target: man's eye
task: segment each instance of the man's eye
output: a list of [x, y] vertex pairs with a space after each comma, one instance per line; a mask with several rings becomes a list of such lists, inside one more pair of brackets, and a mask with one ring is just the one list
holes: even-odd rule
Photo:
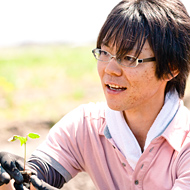
[[108, 55], [108, 52], [104, 51], [101, 51], [101, 54], [104, 55]]
[[134, 62], [136, 59], [133, 57], [129, 56], [125, 56], [123, 59], [126, 61]]

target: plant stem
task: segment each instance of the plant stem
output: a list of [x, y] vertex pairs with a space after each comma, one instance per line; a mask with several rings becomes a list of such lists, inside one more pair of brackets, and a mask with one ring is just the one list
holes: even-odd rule
[[26, 143], [24, 143], [24, 170], [25, 172], [26, 159]]

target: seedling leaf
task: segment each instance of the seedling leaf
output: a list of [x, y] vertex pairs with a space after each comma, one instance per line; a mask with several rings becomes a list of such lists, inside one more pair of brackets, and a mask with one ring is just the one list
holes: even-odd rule
[[23, 144], [26, 144], [27, 138], [28, 137], [23, 137], [18, 135], [14, 135], [14, 136], [7, 140], [10, 142], [12, 142], [18, 139], [20, 142], [22, 147]]
[[10, 138], [7, 140], [10, 142], [16, 141], [18, 138], [19, 137], [15, 135]]
[[9, 142], [12, 142], [18, 139], [20, 142], [22, 147], [23, 143], [24, 145], [24, 170], [25, 172], [26, 158], [26, 143], [28, 139], [26, 138], [29, 137], [33, 139], [39, 138], [41, 136], [36, 133], [29, 133], [26, 137], [18, 136], [20, 135], [15, 135], [8, 139]]
[[28, 136], [29, 137], [33, 139], [39, 138], [41, 136], [39, 134], [35, 133], [29, 133]]

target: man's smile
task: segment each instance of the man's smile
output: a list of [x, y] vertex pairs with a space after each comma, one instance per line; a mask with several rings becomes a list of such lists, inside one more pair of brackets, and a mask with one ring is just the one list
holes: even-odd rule
[[116, 85], [112, 84], [106, 84], [107, 88], [111, 89], [109, 90], [119, 91], [123, 91], [127, 89], [126, 87]]

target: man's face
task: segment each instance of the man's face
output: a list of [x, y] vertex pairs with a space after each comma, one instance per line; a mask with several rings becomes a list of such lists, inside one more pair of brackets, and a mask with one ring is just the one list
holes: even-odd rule
[[[98, 61], [98, 72], [101, 80], [104, 93], [109, 107], [114, 110], [123, 111], [132, 111], [139, 110], [143, 108], [143, 106], [152, 106], [160, 102], [164, 103], [164, 94], [165, 88], [167, 81], [161, 79], [157, 79], [155, 75], [156, 63], [155, 61], [143, 63], [141, 63], [136, 67], [125, 67], [118, 64], [115, 58], [111, 58], [110, 62], [104, 62]], [[146, 41], [140, 54], [138, 58], [141, 59], [152, 57], [154, 57], [154, 54], [147, 41]], [[102, 45], [101, 49], [106, 51], [115, 56], [116, 51], [116, 47]], [[127, 53], [129, 55], [135, 56], [135, 49]]]

